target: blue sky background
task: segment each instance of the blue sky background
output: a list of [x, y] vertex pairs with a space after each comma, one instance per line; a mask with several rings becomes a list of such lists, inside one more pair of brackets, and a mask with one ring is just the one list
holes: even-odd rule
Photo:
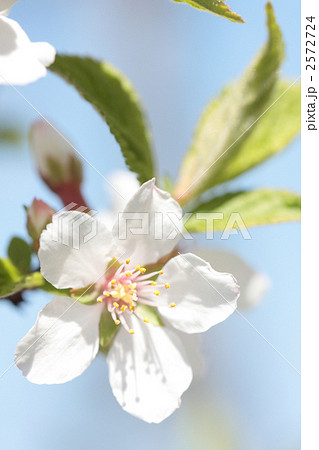
[[[105, 361], [100, 357], [80, 378], [61, 386], [37, 386], [26, 381], [17, 368], [12, 367], [0, 381], [0, 447], [4, 449], [120, 449], [197, 449], [206, 421], [211, 432], [206, 448], [220, 450], [289, 450], [299, 448], [299, 375], [239, 315], [235, 315], [205, 334], [203, 348], [208, 375], [184, 395], [181, 409], [160, 425], [148, 425], [123, 412], [110, 391]], [[266, 38], [264, 0], [228, 0], [233, 9], [244, 17], [247, 23], [242, 25], [166, 0], [70, 0], [66, 1], [20, 0], [11, 10], [11, 17], [18, 20], [33, 41], [49, 41], [62, 53], [89, 55], [109, 61], [123, 71], [134, 83], [146, 108], [156, 144], [160, 172], [175, 177], [202, 108], [227, 83], [240, 75]], [[295, 367], [299, 368], [299, 281], [300, 224], [281, 224], [251, 229], [252, 240], [244, 241], [240, 235], [223, 242], [218, 237], [211, 245], [233, 251], [271, 279], [271, 286], [263, 302], [253, 310], [243, 314]], [[46, 78], [19, 90], [39, 111], [59, 128], [98, 170], [107, 176], [115, 169], [125, 168], [119, 147], [98, 115], [72, 88], [50, 72]], [[60, 203], [38, 178], [25, 142], [19, 149], [7, 146], [0, 151], [1, 256], [5, 254], [8, 239], [13, 235], [25, 236], [25, 217], [22, 204], [30, 204], [35, 195], [59, 209]], [[300, 143], [298, 138], [286, 151], [232, 182], [232, 188], [276, 187], [300, 191]], [[42, 293], [28, 296], [28, 303], [18, 310], [2, 301], [0, 305], [1, 372], [11, 365], [16, 344], [34, 323], [38, 311], [50, 300]], [[286, 3], [277, 0], [273, 3], [287, 46], [283, 74], [293, 80], [300, 74], [300, 6], [297, 0], [290, 1], [288, 15]], [[26, 134], [32, 121], [40, 117], [10, 86], [0, 90], [0, 115], [2, 123], [17, 120]], [[103, 180], [91, 167], [85, 165], [85, 192], [90, 205], [96, 209], [106, 208], [109, 203]], [[226, 430], [228, 444], [221, 444], [221, 430]], [[198, 411], [195, 399], [203, 399]], [[201, 413], [205, 415], [202, 421], [197, 420]]]

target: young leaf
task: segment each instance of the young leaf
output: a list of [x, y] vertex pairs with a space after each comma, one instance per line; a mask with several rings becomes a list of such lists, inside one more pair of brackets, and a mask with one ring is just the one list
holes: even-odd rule
[[29, 271], [31, 262], [31, 251], [30, 247], [27, 242], [22, 239], [18, 237], [14, 237], [11, 241], [8, 248], [8, 255], [11, 261], [18, 269], [22, 273], [26, 273]]
[[[290, 221], [300, 221], [300, 216], [301, 208], [299, 195], [288, 191], [282, 190], [259, 189], [251, 191], [242, 191], [234, 193], [229, 193], [202, 204], [194, 210], [192, 215], [185, 225], [186, 229], [190, 232], [223, 231], [228, 229], [239, 228], [242, 226], [248, 227], [271, 224]], [[200, 217], [196, 216], [197, 213], [224, 213], [222, 218], [207, 216], [207, 221]], [[240, 216], [240, 221], [238, 221], [238, 212]], [[234, 212], [236, 216], [231, 217]]]
[[215, 14], [235, 22], [241, 23], [245, 23], [241, 16], [233, 12], [230, 8], [225, 2], [225, 0], [173, 0], [176, 2], [186, 3], [198, 9], [211, 12]]
[[175, 189], [175, 196], [182, 204], [215, 185], [215, 173], [233, 157], [234, 145], [237, 141], [242, 145], [252, 131], [254, 122], [263, 114], [267, 107], [276, 84], [278, 71], [284, 55], [284, 47], [280, 29], [276, 21], [272, 5], [268, 2], [266, 6], [268, 34], [268, 40], [251, 65], [238, 82], [226, 89], [218, 99], [209, 104], [200, 121], [191, 146], [182, 165], [180, 176]]
[[251, 133], [243, 143], [239, 140], [231, 150], [232, 154], [231, 158], [225, 159], [225, 164], [217, 165], [214, 171], [213, 185], [219, 184], [234, 178], [244, 172], [261, 163], [270, 157], [281, 151], [296, 137], [300, 130], [301, 124], [301, 93], [300, 84], [296, 84], [292, 86], [292, 82], [285, 81], [281, 80], [276, 87], [269, 104], [273, 105], [254, 126]]
[[140, 183], [144, 182], [153, 177], [154, 171], [151, 147], [151, 141], [138, 95], [131, 83], [123, 74], [106, 62], [102, 62], [89, 58], [61, 55], [57, 55], [54, 64], [49, 68], [75, 87], [82, 96], [95, 107], [109, 126], [112, 133], [118, 142], [120, 146], [127, 165], [133, 172], [137, 173]]

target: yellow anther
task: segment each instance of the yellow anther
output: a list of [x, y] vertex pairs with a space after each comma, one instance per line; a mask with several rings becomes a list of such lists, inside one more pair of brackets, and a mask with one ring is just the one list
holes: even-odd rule
[[155, 293], [154, 294], [157, 296], [159, 296], [160, 292], [157, 290], [153, 292]]
[[149, 319], [148, 318], [144, 318], [144, 321], [145, 323], [149, 323]]
[[97, 302], [102, 303], [103, 301], [103, 299], [100, 295], [97, 299]]
[[115, 325], [119, 325], [120, 324], [120, 320], [115, 320], [114, 324], [115, 322]]
[[134, 305], [130, 305], [129, 309], [132, 311], [135, 311], [135, 306]]
[[132, 276], [132, 272], [130, 271], [126, 271], [125, 273], [126, 277], [131, 277]]
[[170, 288], [170, 284], [169, 283], [165, 283], [165, 287], [166, 289]]
[[144, 274], [146, 272], [146, 268], [142, 267], [139, 269], [142, 274]]
[[104, 290], [103, 293], [104, 296], [109, 297], [110, 295], [110, 293], [108, 291]]
[[136, 265], [135, 268], [136, 271], [140, 270], [141, 266], [140, 265]]
[[159, 272], [160, 275], [164, 274], [164, 272], [165, 271], [161, 270]]
[[119, 307], [119, 304], [116, 302], [114, 302], [113, 305], [116, 309], [117, 308]]
[[129, 264], [130, 262], [130, 258], [127, 258], [126, 260], [126, 264]]
[[121, 311], [124, 312], [125, 312], [125, 311], [127, 308], [126, 304], [125, 306], [124, 304], [121, 308]]
[[176, 304], [172, 302], [171, 304], [170, 302], [170, 307], [175, 307], [176, 305]]
[[116, 280], [114, 278], [112, 281], [111, 279], [111, 284], [114, 285], [116, 284]]
[[151, 284], [154, 286], [158, 285], [157, 284], [157, 282], [155, 281], [151, 281]]
[[134, 335], [133, 334], [135, 333], [134, 329], [130, 329], [129, 333], [130, 331], [130, 334]]

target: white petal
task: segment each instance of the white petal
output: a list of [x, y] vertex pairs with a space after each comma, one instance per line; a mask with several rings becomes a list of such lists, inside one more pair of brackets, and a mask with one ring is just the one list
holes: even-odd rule
[[263, 274], [256, 271], [237, 255], [233, 253], [222, 250], [214, 249], [200, 249], [195, 251], [199, 256], [206, 260], [218, 270], [223, 270], [233, 274], [239, 283], [241, 292], [240, 297], [238, 300], [238, 308], [249, 308], [255, 306], [261, 302], [269, 287], [270, 282], [266, 275]]
[[179, 204], [166, 192], [159, 189], [155, 186], [155, 180], [153, 179], [142, 185], [127, 204], [122, 214], [119, 215], [119, 219], [115, 224], [113, 228], [113, 235], [119, 239], [121, 245], [126, 251], [126, 257], [130, 257], [133, 263], [143, 265], [156, 262], [162, 257], [171, 252], [177, 244], [181, 236], [181, 231], [182, 227], [180, 221], [182, 217], [182, 210]]
[[40, 262], [41, 274], [52, 284], [58, 288], [82, 288], [92, 283], [97, 282], [100, 277], [102, 277], [108, 264], [112, 258], [117, 256], [111, 232], [109, 232], [105, 226], [87, 214], [75, 211], [66, 212], [55, 214], [52, 221], [42, 233], [40, 239], [40, 247], [38, 255]]
[[37, 384], [56, 384], [66, 382], [82, 374], [94, 360], [99, 348], [99, 321], [103, 306], [99, 304], [90, 306], [82, 304], [67, 297], [55, 297], [39, 314], [35, 325], [19, 343], [15, 352], [15, 364], [23, 371], [23, 375], [30, 381]]
[[1, 37], [0, 46], [0, 84], [14, 84], [23, 85], [34, 81], [46, 75], [47, 72], [45, 67], [53, 63], [55, 56], [55, 50], [49, 43], [31, 43], [28, 37], [18, 23], [8, 18], [0, 15], [0, 33]]
[[114, 214], [114, 218], [112, 226], [117, 217], [117, 213], [124, 210], [126, 204], [136, 192], [140, 186], [135, 174], [129, 171], [125, 170], [116, 170], [111, 173], [107, 178], [109, 182], [105, 185], [107, 192], [111, 199], [111, 207]]
[[181, 401], [180, 397], [189, 386], [192, 379], [192, 371], [186, 359], [185, 352], [177, 335], [164, 327], [147, 324], [133, 316], [129, 325], [135, 330], [135, 334], [131, 335], [122, 328], [116, 337], [107, 357], [111, 387], [116, 398], [124, 410], [145, 421], [159, 423], [171, 414], [180, 406]]
[[[173, 326], [179, 330], [189, 333], [194, 333], [203, 332], [226, 319], [236, 308], [239, 295], [239, 288], [233, 276], [229, 274], [217, 272], [205, 261], [193, 254], [189, 254], [179, 255], [171, 259], [163, 268], [164, 272], [163, 279], [170, 283], [170, 288], [161, 293], [159, 300], [167, 305], [159, 308], [160, 314]], [[171, 302], [176, 304], [176, 308], [168, 306]]]
[[37, 120], [31, 126], [29, 135], [30, 145], [33, 155], [38, 167], [41, 176], [50, 179], [52, 178], [52, 169], [49, 163], [50, 159], [55, 161], [63, 172], [62, 177], [63, 180], [69, 181], [70, 177], [69, 173], [71, 169], [69, 169], [72, 158], [75, 158], [75, 151], [71, 144], [54, 128], [49, 124], [43, 120]]
[[0, 0], [0, 14], [8, 13], [10, 8], [18, 1], [16, 0]]

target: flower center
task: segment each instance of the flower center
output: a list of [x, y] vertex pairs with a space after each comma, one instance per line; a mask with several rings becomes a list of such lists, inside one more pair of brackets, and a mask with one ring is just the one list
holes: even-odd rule
[[[146, 274], [146, 268], [136, 264], [135, 269], [127, 270], [130, 265], [130, 260], [128, 257], [126, 264], [122, 264], [117, 270], [111, 279], [106, 280], [102, 294], [97, 298], [97, 302], [101, 303], [105, 303], [116, 325], [122, 324], [130, 334], [134, 334], [134, 330], [129, 328], [127, 322], [127, 314], [134, 314], [146, 323], [150, 323], [148, 317], [142, 317], [136, 309], [138, 303], [149, 305], [153, 307], [157, 307], [161, 305], [157, 299], [160, 294], [159, 289], [163, 288], [168, 289], [171, 285], [167, 282], [158, 284], [157, 281], [152, 280], [153, 277], [162, 275], [164, 272], [162, 270]], [[174, 302], [169, 305], [172, 307], [176, 306]], [[156, 285], [156, 290], [153, 289]]]

